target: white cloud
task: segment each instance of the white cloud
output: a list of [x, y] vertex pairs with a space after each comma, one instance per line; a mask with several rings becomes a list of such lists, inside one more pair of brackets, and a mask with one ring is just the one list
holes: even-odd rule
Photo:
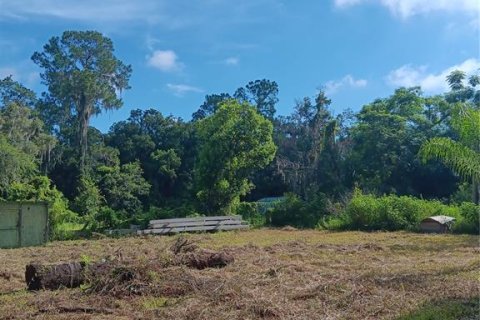
[[480, 9], [478, 0], [334, 0], [335, 6], [339, 8], [344, 8], [365, 3], [378, 3], [389, 9], [392, 14], [405, 18], [416, 15], [429, 13], [434, 11], [457, 12], [465, 13], [469, 15], [478, 14]]
[[398, 86], [411, 87], [415, 86], [420, 85], [424, 76], [426, 70], [426, 66], [422, 66], [414, 67], [409, 64], [401, 67], [390, 72], [387, 78], [388, 83], [394, 86]]
[[335, 0], [335, 6], [342, 8], [343, 8], [355, 5], [362, 2], [364, 0]]
[[200, 88], [184, 84], [173, 84], [169, 83], [166, 85], [169, 90], [173, 92], [173, 94], [180, 97], [185, 95], [187, 93], [200, 93], [205, 92]]
[[479, 14], [476, 18], [472, 19], [469, 23], [469, 26], [475, 31], [476, 31], [480, 30], [480, 11]]
[[342, 79], [334, 81], [328, 81], [325, 85], [325, 92], [330, 95], [334, 94], [342, 88], [346, 87], [355, 88], [361, 88], [366, 86], [367, 84], [367, 80], [363, 79], [356, 79], [351, 75], [349, 74], [345, 76]]
[[425, 92], [433, 94], [445, 92], [449, 90], [448, 83], [445, 81], [448, 74], [455, 70], [459, 70], [464, 71], [467, 75], [477, 71], [480, 67], [480, 61], [474, 58], [470, 58], [459, 64], [447, 68], [437, 73], [427, 73], [427, 66], [420, 66], [416, 67], [411, 65], [404, 65], [397, 69], [390, 72], [386, 78], [388, 84], [397, 87], [401, 86], [405, 87], [420, 86]]
[[149, 51], [153, 52], [155, 50], [155, 46], [159, 46], [157, 45], [161, 43], [161, 41], [157, 38], [155, 37], [150, 34], [147, 34], [145, 38], [145, 45]]
[[183, 0], [179, 1], [163, 0], [144, 0], [138, 1], [124, 0], [0, 0], [0, 21], [16, 19], [21, 20], [44, 19], [60, 19], [78, 21], [102, 25], [110, 25], [114, 22], [122, 23], [123, 28], [125, 22], [132, 22], [151, 25], [159, 24], [169, 29], [175, 29], [196, 26], [202, 26], [223, 25], [235, 23], [247, 23], [260, 18], [258, 13], [268, 9], [270, 14], [282, 12], [283, 7], [279, 0], [244, 0], [237, 2], [232, 8], [232, 2], [228, 0]]
[[224, 63], [227, 65], [231, 66], [235, 66], [239, 64], [239, 58], [235, 57], [230, 57], [226, 59], [225, 58]]
[[70, 0], [61, 1], [51, 0], [44, 0], [40, 1], [32, 0], [13, 1], [7, 0], [0, 0], [0, 17], [8, 18], [25, 19], [32, 17], [46, 16], [55, 18], [68, 19], [80, 21], [122, 21], [139, 19], [143, 16], [146, 20], [154, 17], [153, 13], [155, 8], [160, 7], [155, 4], [155, 1], [142, 1], [141, 5], [134, 1], [124, 0], [101, 0], [103, 1], [91, 0], [76, 1]]
[[167, 72], [173, 72], [181, 70], [184, 67], [183, 63], [179, 62], [177, 56], [175, 52], [171, 50], [155, 50], [147, 59], [147, 64], [162, 71]]

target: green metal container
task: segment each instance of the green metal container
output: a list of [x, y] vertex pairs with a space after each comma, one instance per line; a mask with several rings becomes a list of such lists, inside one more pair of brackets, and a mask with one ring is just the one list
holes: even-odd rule
[[46, 243], [48, 239], [48, 204], [44, 202], [0, 202], [0, 248], [11, 248], [29, 246], [41, 245]]

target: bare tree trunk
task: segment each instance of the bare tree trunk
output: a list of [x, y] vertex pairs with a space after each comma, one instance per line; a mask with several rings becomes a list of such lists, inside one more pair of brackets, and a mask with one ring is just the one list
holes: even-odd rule
[[88, 145], [87, 141], [89, 121], [91, 114], [91, 107], [88, 103], [85, 96], [82, 96], [80, 103], [80, 107], [78, 111], [79, 123], [79, 131], [80, 153], [81, 151], [80, 158], [80, 170], [83, 175], [85, 172]]
[[473, 179], [472, 188], [472, 199], [475, 204], [479, 205], [480, 203], [480, 184], [478, 181], [474, 180]]
[[87, 148], [88, 122], [89, 121], [84, 118], [87, 118], [86, 115], [82, 115], [82, 117], [80, 120], [80, 149], [81, 153], [80, 160], [80, 169], [82, 173], [85, 173], [86, 160], [87, 154]]

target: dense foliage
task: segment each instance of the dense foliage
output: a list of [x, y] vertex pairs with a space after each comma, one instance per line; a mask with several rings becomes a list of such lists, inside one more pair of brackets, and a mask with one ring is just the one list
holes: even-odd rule
[[199, 148], [195, 172], [197, 195], [205, 212], [214, 214], [220, 212], [231, 213], [233, 204], [239, 201], [241, 196], [245, 196], [254, 186], [248, 179], [255, 170], [262, 169], [272, 161], [276, 150], [272, 137], [272, 123], [257, 113], [253, 107], [246, 103], [241, 104], [235, 100], [226, 100], [213, 115], [202, 120], [197, 125], [197, 131], [199, 139]]
[[[334, 229], [391, 230], [401, 229], [416, 230], [421, 219], [429, 215], [442, 214], [457, 217], [457, 231], [478, 233], [480, 164], [480, 77], [455, 71], [446, 78], [452, 90], [444, 95], [425, 96], [419, 88], [399, 88], [390, 96], [366, 104], [356, 113], [349, 110], [335, 116], [330, 108], [331, 101], [321, 89], [312, 97], [304, 97], [296, 102], [290, 115], [276, 115], [279, 87], [275, 81], [264, 79], [252, 81], [230, 93], [208, 94], [189, 122], [153, 109], [135, 109], [127, 119], [113, 124], [106, 134], [89, 125], [91, 118], [106, 110], [114, 110], [123, 107], [120, 91], [128, 89], [132, 68], [115, 57], [112, 40], [95, 31], [68, 31], [59, 36], [52, 37], [41, 51], [33, 53], [32, 60], [42, 68], [42, 78], [47, 90], [39, 96], [11, 77], [0, 79], [0, 199], [13, 201], [26, 200], [43, 200], [51, 203], [51, 219], [54, 236], [62, 237], [67, 226], [79, 226], [88, 232], [145, 223], [148, 219], [197, 215], [240, 214], [254, 225], [293, 226], [304, 228], [320, 227]], [[256, 200], [281, 197], [269, 210], [263, 210]], [[357, 187], [365, 193], [353, 192]]]
[[456, 219], [454, 227], [454, 231], [463, 232], [478, 232], [480, 208], [474, 204], [466, 202], [461, 204], [446, 205], [437, 200], [425, 200], [416, 198], [409, 196], [400, 196], [392, 195], [380, 197], [363, 194], [357, 190], [345, 209], [340, 215], [333, 217], [321, 223], [320, 227], [335, 230], [406, 230], [415, 231], [419, 230], [420, 221], [427, 217], [434, 216], [443, 215], [452, 217]]

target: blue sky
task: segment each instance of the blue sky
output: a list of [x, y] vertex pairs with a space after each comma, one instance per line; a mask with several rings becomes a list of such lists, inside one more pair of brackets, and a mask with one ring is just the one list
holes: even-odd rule
[[396, 87], [421, 85], [427, 95], [447, 91], [444, 78], [451, 70], [460, 68], [470, 74], [480, 68], [479, 49], [480, 0], [247, 0], [238, 1], [228, 0], [137, 0], [0, 0], [0, 78], [11, 74], [18, 81], [38, 92], [44, 90], [39, 77], [40, 70], [29, 60], [34, 51], [40, 51], [49, 38], [66, 30], [98, 30], [113, 40], [117, 57], [133, 67], [130, 90], [123, 93], [124, 105], [122, 109], [106, 113], [94, 119], [92, 124], [105, 132], [113, 122], [126, 119], [133, 108], [153, 108], [188, 120], [203, 101], [206, 94], [226, 92], [231, 93], [249, 81], [264, 78], [276, 81], [279, 85], [279, 101], [277, 108], [278, 114], [289, 114], [293, 109], [295, 99], [314, 95], [317, 89], [323, 87], [333, 101], [332, 109], [336, 114], [347, 108], [355, 110], [376, 98], [389, 96]]

